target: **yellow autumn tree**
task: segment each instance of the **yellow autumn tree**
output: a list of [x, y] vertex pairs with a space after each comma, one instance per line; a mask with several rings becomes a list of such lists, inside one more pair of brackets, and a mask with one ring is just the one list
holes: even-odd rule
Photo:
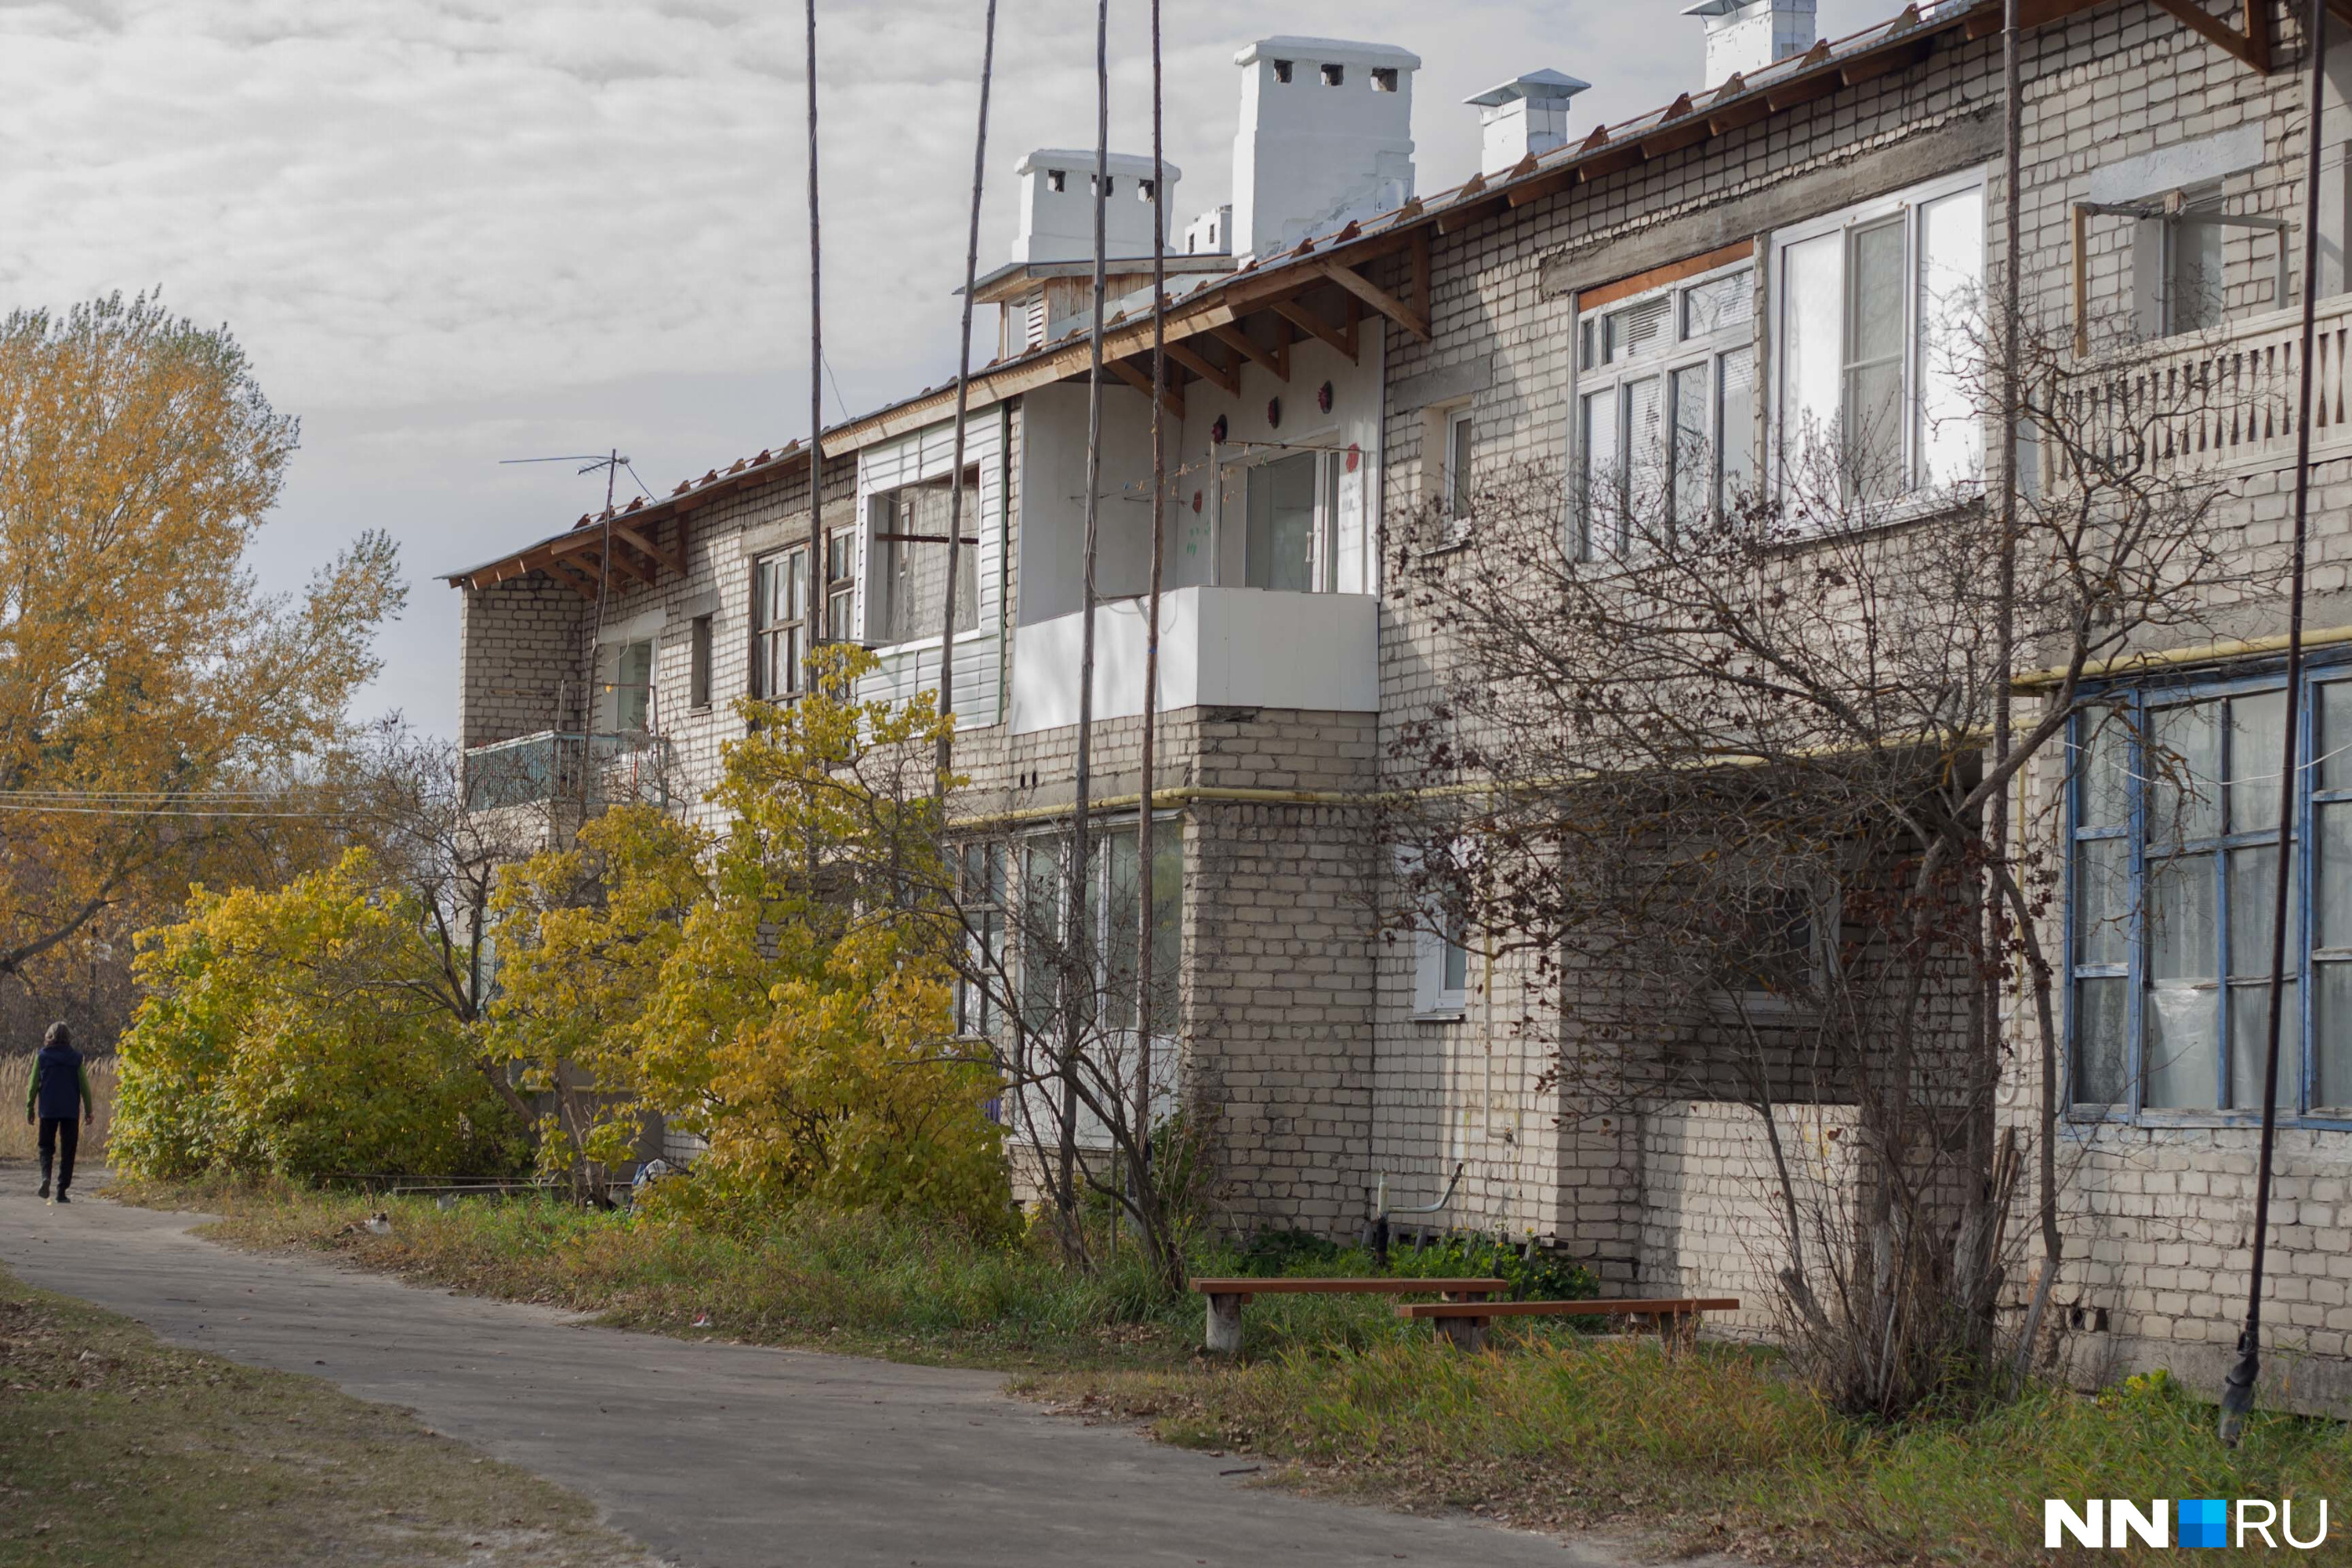
[[341, 734], [349, 695], [373, 672], [373, 630], [404, 598], [390, 540], [364, 533], [295, 596], [261, 594], [242, 560], [284, 484], [299, 426], [270, 407], [233, 336], [171, 315], [155, 300], [115, 295], [64, 312], [18, 311], [0, 320], [0, 974], [16, 975], [130, 909], [176, 906], [190, 881], [250, 845], [258, 816], [235, 815], [233, 795], [272, 785]]
[[751, 734], [729, 747], [713, 800], [730, 815], [723, 832], [702, 832], [648, 807], [622, 807], [588, 826], [578, 850], [530, 862], [501, 893], [502, 993], [493, 1010], [542, 1089], [569, 1083], [572, 1104], [593, 1122], [575, 1134], [591, 1156], [611, 1159], [636, 1134], [640, 1106], [709, 1143], [675, 1202], [734, 1216], [803, 1202], [919, 1211], [984, 1228], [1002, 1227], [1011, 1213], [1000, 1130], [982, 1110], [999, 1086], [987, 1055], [955, 1038], [950, 957], [961, 929], [949, 904], [929, 768], [941, 721], [928, 694], [908, 704], [855, 701], [854, 682], [874, 661], [864, 651], [836, 645], [816, 655], [812, 692], [792, 705], [746, 704]]
[[282, 889], [194, 892], [186, 920], [143, 933], [136, 968], [147, 995], [119, 1047], [121, 1070], [110, 1158], [131, 1173], [170, 1179], [210, 1173], [316, 1176], [385, 1173], [467, 1176], [509, 1173], [529, 1163], [528, 1126], [485, 1063], [478, 1039], [427, 984], [435, 969], [426, 912], [411, 893], [385, 884], [371, 854], [353, 848], [333, 867], [298, 878]]

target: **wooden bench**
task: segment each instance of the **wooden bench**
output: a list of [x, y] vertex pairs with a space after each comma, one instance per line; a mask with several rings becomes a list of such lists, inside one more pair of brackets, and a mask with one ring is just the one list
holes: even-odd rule
[[1508, 1282], [1496, 1279], [1292, 1278], [1231, 1278], [1192, 1279], [1190, 1289], [1207, 1297], [1205, 1346], [1212, 1353], [1237, 1354], [1242, 1344], [1241, 1310], [1253, 1296], [1267, 1294], [1439, 1294], [1449, 1302], [1475, 1303], [1507, 1290]]
[[1400, 1318], [1433, 1320], [1437, 1332], [1460, 1349], [1483, 1349], [1488, 1322], [1497, 1316], [1600, 1315], [1651, 1318], [1665, 1341], [1670, 1346], [1695, 1339], [1699, 1313], [1714, 1310], [1737, 1310], [1740, 1304], [1738, 1299], [1688, 1299], [1444, 1302], [1401, 1304], [1397, 1309]]

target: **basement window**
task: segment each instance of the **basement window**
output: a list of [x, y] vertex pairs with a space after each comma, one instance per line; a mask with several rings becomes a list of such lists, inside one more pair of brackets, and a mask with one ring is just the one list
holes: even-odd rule
[[1277, 58], [1272, 61], [1275, 79], [1278, 83], [1288, 84], [1293, 80], [1294, 61]]
[[1372, 89], [1377, 92], [1395, 93], [1399, 87], [1399, 75], [1397, 68], [1374, 68], [1370, 72]]
[[1339, 87], [1344, 85], [1345, 78], [1345, 67], [1338, 63], [1328, 63], [1321, 66], [1320, 70], [1322, 84], [1328, 87]]

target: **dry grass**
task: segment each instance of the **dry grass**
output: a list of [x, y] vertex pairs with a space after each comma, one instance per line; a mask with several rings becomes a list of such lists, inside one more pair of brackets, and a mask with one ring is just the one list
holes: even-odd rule
[[[37, 1127], [26, 1123], [20, 1113], [26, 1102], [34, 1058], [28, 1055], [0, 1058], [0, 1161], [37, 1161]], [[96, 1173], [103, 1167], [106, 1145], [110, 1130], [117, 1078], [114, 1058], [89, 1058], [86, 1063], [96, 1110], [95, 1126], [84, 1131], [78, 1148], [77, 1167]]]
[[29, 1289], [0, 1272], [0, 1563], [79, 1563], [118, 1568], [364, 1568], [453, 1563], [477, 1568], [657, 1568], [637, 1547], [599, 1526], [586, 1500], [427, 1432], [403, 1412], [354, 1400], [316, 1380], [255, 1369], [161, 1345], [141, 1326], [74, 1300]]
[[[1250, 1365], [1148, 1373], [1080, 1372], [1027, 1379], [1022, 1390], [1076, 1411], [1142, 1420], [1164, 1442], [1265, 1458], [1298, 1488], [1415, 1509], [1464, 1509], [1534, 1529], [1598, 1531], [1644, 1539], [1669, 1554], [1719, 1550], [1759, 1561], [2022, 1566], [2049, 1559], [2041, 1539], [2043, 1498], [2298, 1497], [2297, 1529], [2311, 1529], [2315, 1500], [2352, 1495], [2352, 1442], [2337, 1423], [2259, 1414], [2238, 1451], [2224, 1450], [2214, 1436], [2214, 1411], [2158, 1376], [2094, 1400], [2050, 1386], [1971, 1416], [1877, 1424], [1843, 1417], [1759, 1352], [1719, 1346], [1668, 1357], [1653, 1342], [1601, 1341], [1575, 1343], [1517, 1342], [1473, 1357], [1419, 1342], [1331, 1354], [1292, 1353]], [[2352, 1562], [2352, 1535], [2331, 1509], [2332, 1539], [2307, 1561]]]

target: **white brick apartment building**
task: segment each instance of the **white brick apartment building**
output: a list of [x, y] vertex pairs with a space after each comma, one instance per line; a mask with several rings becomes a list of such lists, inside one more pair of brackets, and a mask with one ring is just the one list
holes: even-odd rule
[[[1442, 1223], [1528, 1235], [1592, 1263], [1612, 1289], [1766, 1291], [1773, 1220], [1759, 1124], [1744, 1106], [1684, 1100], [1601, 1117], [1546, 1082], [1552, 1045], [1515, 1028], [1522, 975], [1435, 940], [1382, 941], [1372, 911], [1385, 868], [1360, 809], [1390, 779], [1389, 744], [1442, 684], [1443, 652], [1382, 570], [1401, 520], [1486, 471], [1540, 462], [1589, 476], [1687, 384], [1727, 484], [1753, 483], [1791, 412], [1843, 395], [1803, 371], [1865, 276], [1854, 236], [1897, 237], [1871, 253], [1911, 298], [1930, 263], [2002, 284], [2000, 5], [1917, 5], [1849, 39], [1815, 43], [1806, 0], [1705, 0], [1706, 76], [1667, 109], [1614, 128], [1574, 123], [1574, 79], [1535, 71], [1473, 100], [1487, 128], [1482, 170], [1433, 195], [1417, 189], [1411, 136], [1416, 57], [1391, 47], [1276, 37], [1244, 48], [1234, 199], [1172, 242], [1171, 500], [1156, 805], [1181, 850], [1174, 1017], [1189, 1091], [1216, 1111], [1223, 1204], [1236, 1225], [1352, 1231], [1383, 1178], [1395, 1203], [1434, 1201], [1456, 1163], [1465, 1182]], [[784, 694], [812, 616], [878, 650], [877, 695], [936, 684], [949, 468], [952, 387], [917, 396], [825, 434], [827, 557], [810, 593], [804, 447], [742, 458], [611, 520], [594, 519], [450, 580], [465, 594], [463, 742], [543, 759], [503, 773], [544, 792], [566, 747], [673, 758], [682, 810], [711, 776], [739, 696]], [[2257, 993], [2228, 935], [2277, 858], [2276, 835], [2217, 812], [2185, 845], [2150, 842], [2145, 765], [2081, 748], [2124, 785], [2070, 784], [2058, 754], [2032, 778], [2022, 821], [2045, 824], [2070, 871], [2052, 941], [2064, 955], [2068, 1262], [2056, 1297], [2086, 1375], [2160, 1365], [2217, 1382], [2244, 1288], [2254, 1139], [2244, 1043]], [[2152, 0], [2030, 0], [2024, 8], [2021, 300], [2044, 321], [2095, 309], [2174, 369], [2291, 352], [2304, 288], [2273, 219], [2300, 219], [2304, 40], [2286, 6], [2204, 0], [2201, 28]], [[955, 703], [976, 813], [1013, 807], [1041, 835], [1070, 806], [1087, 403], [1090, 153], [1045, 151], [1022, 160], [1016, 255], [982, 286], [1003, 313], [996, 362], [974, 377]], [[2297, 1047], [2284, 1101], [2272, 1322], [2297, 1398], [2352, 1400], [2352, 779], [2331, 726], [2352, 730], [2352, 447], [2346, 423], [2352, 38], [2331, 52], [2320, 304], [2324, 425], [2315, 426], [2310, 731], [2298, 843]], [[1149, 161], [1114, 158], [1096, 765], [1114, 830], [1135, 811], [1150, 479]], [[2276, 721], [2284, 605], [2265, 596], [2211, 607], [2212, 636], [2107, 674], [2105, 697], [2186, 734], [2260, 738]], [[2283, 540], [2294, 441], [2273, 412], [2198, 454], [2230, 481], [2221, 523], [2233, 550], [2275, 552]], [[2221, 738], [2192, 757], [2219, 804], [2256, 783]], [[2084, 916], [2083, 866], [2131, 889], [2122, 911]], [[1900, 360], [1906, 410], [1931, 393], [1913, 324]], [[1906, 472], [1982, 459], [1918, 434]], [[1586, 326], [1623, 325], [1623, 354], [1579, 354]], [[2004, 1114], [2033, 1122], [2028, 1049]]]

